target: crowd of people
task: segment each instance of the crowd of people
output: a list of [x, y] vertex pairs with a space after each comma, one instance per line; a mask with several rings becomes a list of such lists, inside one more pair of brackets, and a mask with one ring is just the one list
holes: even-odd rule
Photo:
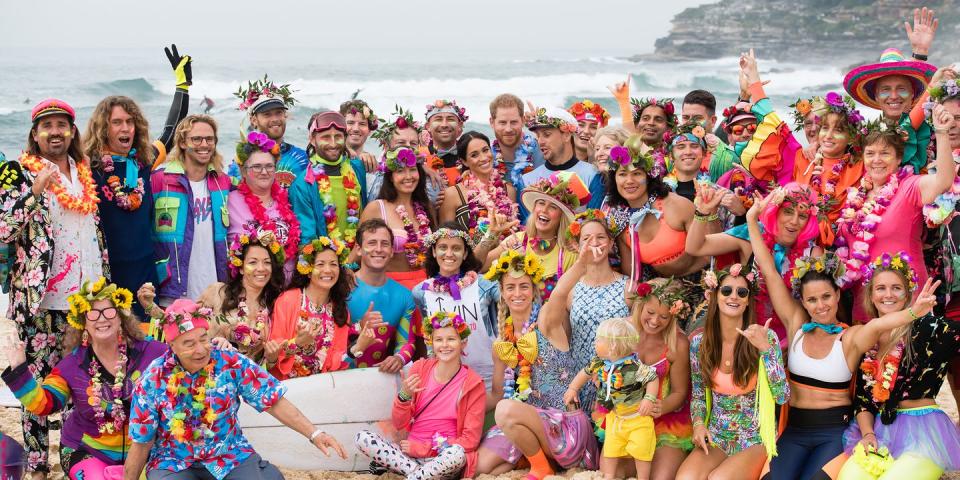
[[[94, 109], [81, 136], [75, 110], [64, 100], [46, 99], [33, 107], [25, 152], [0, 164], [0, 240], [8, 251], [9, 313], [18, 331], [2, 378], [23, 405], [23, 441], [32, 478], [44, 478], [50, 470], [47, 415], [64, 410], [59, 461], [72, 479], [275, 479], [283, 475], [254, 450], [237, 423], [240, 401], [271, 414], [326, 454], [346, 455], [341, 442], [352, 442], [371, 459], [371, 472], [392, 471], [413, 479], [452, 479], [528, 468], [531, 480], [568, 468], [598, 469], [605, 478], [700, 479], [938, 478], [943, 471], [960, 469], [960, 430], [935, 401], [947, 378], [960, 401], [960, 262], [957, 252], [960, 146], [960, 79], [956, 68], [926, 62], [939, 21], [925, 8], [906, 27], [912, 59], [894, 47], [844, 77], [844, 91], [798, 99], [786, 113], [774, 109], [754, 51], [739, 56], [739, 101], [719, 111], [712, 93], [695, 89], [682, 99], [630, 97], [630, 80], [610, 88], [619, 113], [587, 98], [565, 107], [534, 106], [507, 92], [491, 100], [488, 119], [495, 138], [464, 129], [469, 114], [453, 100], [436, 100], [421, 118], [399, 106], [384, 120], [358, 97], [308, 118], [307, 139], [287, 138], [294, 88], [262, 77], [236, 93], [245, 116], [244, 136], [237, 145], [221, 146], [215, 117], [188, 113], [192, 58], [166, 49], [177, 82], [173, 104], [156, 141], [137, 102], [124, 96], [107, 96]], [[400, 438], [376, 430], [337, 440], [313, 425], [285, 396], [284, 380], [353, 368], [374, 368], [399, 377], [391, 418]], [[869, 121], [859, 105], [882, 112]]]

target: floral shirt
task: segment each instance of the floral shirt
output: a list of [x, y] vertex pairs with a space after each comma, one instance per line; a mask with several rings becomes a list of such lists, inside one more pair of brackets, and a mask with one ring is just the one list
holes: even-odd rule
[[[234, 351], [226, 351], [213, 348], [210, 361], [214, 364], [212, 376], [216, 386], [206, 391], [206, 404], [212, 406], [217, 419], [210, 426], [213, 436], [194, 442], [177, 440], [170, 432], [169, 423], [176, 413], [187, 412], [187, 406], [175, 404], [176, 395], [168, 392], [168, 381], [177, 362], [176, 357], [170, 352], [152, 362], [134, 391], [129, 434], [133, 441], [139, 443], [155, 442], [151, 450], [147, 466], [148, 471], [157, 469], [177, 472], [185, 470], [195, 463], [201, 463], [213, 477], [219, 480], [224, 478], [238, 465], [255, 452], [238, 425], [237, 414], [241, 399], [261, 412], [271, 408], [286, 392], [286, 387], [250, 359]], [[195, 382], [202, 382], [202, 370], [194, 374], [186, 374], [185, 378]]]
[[597, 390], [597, 402], [608, 411], [616, 409], [617, 414], [627, 415], [636, 411], [644, 396], [647, 385], [658, 378], [655, 369], [643, 363], [634, 354], [621, 361], [613, 362], [606, 361], [599, 357], [594, 357], [588, 365], [584, 368], [584, 372], [590, 375]]

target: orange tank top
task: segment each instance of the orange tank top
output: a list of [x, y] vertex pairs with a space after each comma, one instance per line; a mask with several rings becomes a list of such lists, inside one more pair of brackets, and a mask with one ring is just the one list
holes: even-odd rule
[[[636, 247], [629, 245], [642, 263], [650, 265], [661, 265], [677, 259], [685, 253], [686, 232], [673, 229], [666, 221], [664, 213], [659, 218], [659, 228], [655, 236], [647, 243], [638, 242]], [[655, 209], [662, 211], [663, 198], [655, 201]]]

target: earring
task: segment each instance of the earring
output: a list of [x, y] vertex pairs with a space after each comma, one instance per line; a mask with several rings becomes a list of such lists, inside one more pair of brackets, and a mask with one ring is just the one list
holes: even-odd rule
[[88, 333], [85, 329], [82, 334], [82, 338], [81, 342], [83, 347], [87, 347], [89, 343], [89, 335]]

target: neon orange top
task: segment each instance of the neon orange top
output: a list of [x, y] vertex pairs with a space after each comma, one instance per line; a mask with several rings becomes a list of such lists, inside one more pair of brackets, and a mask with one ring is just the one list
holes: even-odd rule
[[725, 395], [731, 396], [742, 395], [754, 390], [757, 382], [757, 375], [752, 376], [746, 387], [740, 387], [734, 382], [733, 373], [724, 373], [718, 369], [712, 374], [713, 391]]
[[[828, 194], [831, 198], [831, 207], [826, 214], [826, 218], [819, 219], [819, 241], [822, 246], [829, 246], [833, 244], [835, 235], [831, 226], [839, 218], [848, 188], [857, 186], [863, 174], [863, 162], [848, 163], [844, 166], [838, 175], [834, 175], [832, 170], [839, 163], [845, 161], [846, 156], [839, 158], [823, 158], [822, 165], [821, 183], [819, 187], [809, 184], [814, 172], [810, 162], [801, 150], [796, 152], [794, 167], [794, 177], [796, 182], [808, 186], [821, 196]], [[832, 182], [834, 186], [833, 192], [829, 194], [823, 190], [827, 184]]]
[[[650, 265], [663, 265], [678, 258], [684, 254], [685, 250], [686, 231], [679, 231], [672, 228], [666, 221], [665, 213], [660, 216], [659, 223], [659, 229], [650, 242], [644, 243], [638, 242], [637, 248], [633, 248], [630, 236], [627, 237], [627, 243], [643, 263]], [[655, 209], [662, 211], [663, 198], [655, 201]]]

